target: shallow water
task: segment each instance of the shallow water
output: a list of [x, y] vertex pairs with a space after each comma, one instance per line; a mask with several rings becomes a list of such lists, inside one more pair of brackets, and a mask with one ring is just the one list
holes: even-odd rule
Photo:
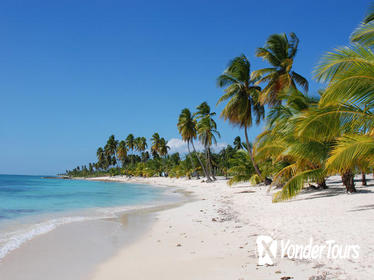
[[162, 204], [168, 201], [174, 201], [178, 198], [165, 189], [146, 185], [110, 182], [105, 182], [77, 180], [48, 179], [38, 176], [8, 175], [0, 175], [0, 259], [4, 257], [10, 252], [37, 236], [51, 231], [59, 226], [70, 223], [116, 217], [121, 213], [131, 210]]

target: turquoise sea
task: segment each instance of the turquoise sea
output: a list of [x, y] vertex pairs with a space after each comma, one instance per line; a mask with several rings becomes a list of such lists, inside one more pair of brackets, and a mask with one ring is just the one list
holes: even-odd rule
[[149, 185], [109, 182], [88, 181], [82, 180], [49, 179], [39, 176], [8, 175], [0, 175], [0, 259], [26, 242], [37, 236], [48, 232], [64, 224], [82, 221], [115, 217], [127, 211], [161, 204], [175, 200], [177, 196], [164, 188], [154, 187]]

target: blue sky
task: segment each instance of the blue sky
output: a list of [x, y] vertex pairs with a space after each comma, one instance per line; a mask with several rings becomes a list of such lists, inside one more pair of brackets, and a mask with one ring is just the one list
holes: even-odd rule
[[[104, 144], [109, 135], [114, 134], [121, 139], [131, 133], [149, 138], [155, 131], [167, 139], [179, 138], [176, 124], [179, 113], [185, 107], [193, 109], [203, 101], [208, 101], [216, 112], [220, 112], [223, 107], [214, 107], [222, 91], [215, 84], [216, 77], [224, 70], [229, 60], [244, 52], [251, 60], [253, 70], [266, 65], [254, 55], [255, 49], [263, 45], [270, 34], [284, 32], [295, 32], [301, 41], [294, 66], [295, 70], [311, 80], [313, 68], [323, 53], [337, 46], [347, 44], [350, 32], [357, 26], [368, 8], [370, 1], [254, 1], [90, 1], [0, 1], [0, 93], [1, 99], [0, 122], [0, 173], [15, 174], [54, 174], [94, 160], [97, 147]], [[218, 119], [219, 129], [222, 135], [220, 142], [231, 143], [234, 137], [244, 133]], [[253, 140], [261, 128], [252, 128], [250, 133]], [[319, 85], [311, 81], [311, 94], [318, 89]]]

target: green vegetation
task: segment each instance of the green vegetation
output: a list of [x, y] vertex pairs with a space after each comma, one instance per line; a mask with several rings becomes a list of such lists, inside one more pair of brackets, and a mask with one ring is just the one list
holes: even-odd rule
[[[121, 174], [131, 176], [145, 176], [196, 177], [205, 176], [207, 182], [215, 181], [217, 175], [225, 176], [230, 184], [244, 181], [271, 184], [281, 189], [272, 197], [275, 202], [290, 199], [299, 193], [307, 183], [315, 184], [315, 188], [324, 189], [328, 187], [325, 178], [330, 175], [339, 174], [348, 193], [356, 192], [354, 174], [362, 174], [362, 185], [366, 184], [365, 174], [372, 171], [374, 156], [374, 54], [373, 50], [374, 38], [374, 5], [361, 24], [351, 35], [349, 44], [327, 53], [316, 66], [313, 77], [323, 85], [317, 94], [308, 95], [309, 82], [293, 68], [299, 44], [299, 40], [295, 33], [270, 35], [263, 48], [256, 49], [255, 55], [268, 63], [268, 68], [252, 71], [248, 58], [243, 54], [230, 61], [226, 70], [217, 78], [217, 85], [225, 91], [216, 104], [226, 103], [220, 116], [234, 126], [244, 129], [245, 143], [238, 135], [232, 144], [217, 153], [213, 153], [212, 147], [220, 136], [214, 119], [215, 114], [206, 102], [201, 103], [193, 114], [188, 108], [183, 109], [179, 117], [177, 127], [183, 141], [187, 142], [188, 154], [181, 157], [178, 153], [169, 155], [167, 141], [156, 133], [152, 136], [150, 150], [151, 158], [147, 150], [147, 140], [143, 137], [134, 138], [131, 133], [125, 140], [118, 142], [112, 134], [109, 138], [105, 146], [97, 149], [97, 162], [66, 172], [71, 176], [92, 176]], [[254, 123], [258, 124], [264, 120], [265, 128], [253, 144], [249, 142], [248, 130]], [[203, 152], [197, 152], [194, 143], [198, 139], [203, 148]]]
[[[208, 118], [210, 121], [207, 125], [205, 116], [202, 121], [201, 136], [204, 142], [204, 152], [197, 152], [194, 146], [193, 147], [194, 152], [189, 152], [185, 158], [181, 159], [179, 153], [168, 154], [169, 148], [165, 139], [160, 137], [158, 133], [155, 133], [150, 140], [152, 144], [151, 149], [152, 158], [146, 150], [147, 144], [145, 137], [135, 138], [130, 134], [125, 140], [119, 141], [115, 139], [114, 135], [110, 136], [104, 149], [100, 146], [97, 151], [97, 162], [82, 166], [78, 166], [72, 170], [67, 170], [65, 175], [76, 177], [86, 177], [109, 176], [121, 175], [149, 177], [156, 176], [183, 177], [183, 176], [200, 178], [200, 176], [207, 176], [208, 181], [212, 181], [215, 176], [229, 176], [228, 171], [234, 166], [230, 162], [236, 150], [229, 145], [218, 153], [212, 153], [210, 145], [214, 142], [216, 130], [212, 128], [214, 120]], [[193, 145], [193, 140], [197, 135], [196, 123], [191, 114], [184, 111], [185, 114], [181, 114], [180, 128], [184, 136], [183, 139]], [[189, 124], [183, 121], [186, 115], [194, 125], [192, 127], [192, 135], [185, 126]], [[141, 142], [136, 140], [132, 141], [132, 139], [141, 139]]]

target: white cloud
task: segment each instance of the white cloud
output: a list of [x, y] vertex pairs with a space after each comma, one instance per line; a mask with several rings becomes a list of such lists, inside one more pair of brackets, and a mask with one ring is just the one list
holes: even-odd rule
[[[170, 154], [178, 152], [182, 154], [188, 153], [188, 150], [187, 143], [182, 140], [178, 138], [173, 138], [168, 141], [168, 146], [170, 147], [169, 154]], [[222, 142], [218, 142], [217, 145], [212, 145], [212, 151], [217, 152], [221, 150], [227, 146], [227, 143]], [[194, 143], [196, 150], [200, 152], [203, 151], [203, 146], [200, 142], [196, 141]], [[190, 146], [191, 151], [192, 151], [192, 147]]]

